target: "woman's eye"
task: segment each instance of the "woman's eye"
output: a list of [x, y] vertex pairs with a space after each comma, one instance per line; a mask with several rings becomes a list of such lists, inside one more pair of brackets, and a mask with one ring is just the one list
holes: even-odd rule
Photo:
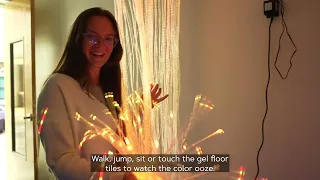
[[108, 41], [113, 41], [113, 37], [106, 37], [105, 40]]
[[97, 38], [97, 37], [93, 35], [89, 35], [88, 38], [92, 40], [98, 39]]

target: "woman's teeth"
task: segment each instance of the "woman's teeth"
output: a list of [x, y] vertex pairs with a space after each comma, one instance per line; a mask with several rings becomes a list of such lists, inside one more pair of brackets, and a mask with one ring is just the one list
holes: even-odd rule
[[92, 53], [92, 55], [100, 57], [103, 57], [104, 55], [104, 53]]

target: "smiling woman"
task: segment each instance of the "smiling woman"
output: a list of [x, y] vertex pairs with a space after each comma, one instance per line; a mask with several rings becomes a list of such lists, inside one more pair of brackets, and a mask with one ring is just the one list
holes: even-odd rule
[[[90, 154], [102, 154], [109, 151], [115, 151], [111, 144], [107, 143], [101, 138], [97, 138], [84, 144], [80, 150], [78, 147], [86, 131], [90, 130], [90, 128], [80, 123], [74, 118], [76, 112], [85, 117], [89, 117], [91, 113], [99, 117], [104, 116], [103, 111], [108, 105], [104, 97], [104, 93], [109, 92], [113, 92], [116, 101], [121, 105], [121, 75], [119, 63], [121, 59], [123, 50], [120, 42], [117, 42], [118, 36], [118, 32], [117, 23], [113, 15], [108, 11], [98, 8], [91, 8], [81, 13], [74, 22], [70, 35], [60, 61], [57, 67], [45, 84], [38, 98], [38, 119], [41, 120], [42, 116], [42, 109], [47, 108], [46, 118], [44, 119], [40, 135], [41, 141], [45, 150], [47, 164], [56, 178], [60, 180], [73, 179], [82, 180], [88, 180], [92, 175], [90, 164]], [[114, 128], [111, 118], [106, 117], [103, 122]], [[109, 173], [104, 174], [105, 179], [116, 175]], [[123, 179], [124, 174], [116, 174], [118, 179]]]
[[[41, 141], [45, 151], [46, 161], [51, 171], [58, 180], [87, 180], [91, 178], [98, 179], [110, 179], [137, 179], [130, 173], [115, 173], [107, 172], [102, 175], [91, 172], [91, 154], [104, 154], [107, 152], [118, 152], [115, 147], [100, 136], [99, 135], [87, 142], [82, 143], [84, 136], [94, 128], [81, 121], [79, 123], [78, 115], [88, 119], [94, 115], [94, 117], [102, 117], [101, 122], [108, 125], [114, 131], [118, 130], [117, 125], [111, 117], [105, 115], [105, 109], [112, 109], [113, 104], [108, 104], [103, 94], [111, 92], [115, 101], [121, 106], [122, 104], [122, 82], [120, 64], [123, 52], [122, 46], [119, 40], [119, 33], [117, 23], [114, 17], [109, 11], [98, 8], [91, 8], [84, 11], [78, 16], [73, 25], [65, 48], [59, 63], [57, 67], [45, 83], [39, 96], [37, 105], [38, 125], [41, 131], [40, 134]], [[158, 85], [150, 93], [153, 101], [158, 102], [164, 100], [167, 96], [159, 99], [160, 93], [157, 91]], [[118, 120], [119, 112], [115, 112], [114, 117]]]

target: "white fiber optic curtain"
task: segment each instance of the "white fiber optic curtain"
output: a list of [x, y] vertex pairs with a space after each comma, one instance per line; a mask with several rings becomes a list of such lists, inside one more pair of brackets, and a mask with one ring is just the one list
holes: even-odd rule
[[[151, 141], [159, 141], [159, 149], [150, 149], [144, 153], [148, 153], [171, 154], [178, 153], [179, 144], [178, 139], [180, 84], [179, 44], [180, 12], [180, 0], [115, 0], [115, 15], [119, 25], [120, 37], [124, 52], [121, 65], [124, 87], [123, 98], [138, 89], [142, 89], [143, 95], [150, 95], [150, 83], [159, 84], [163, 91], [162, 95], [169, 94], [168, 98], [159, 104], [159, 108], [155, 108], [150, 111], [145, 111], [143, 115], [143, 121], [147, 124], [144, 130], [150, 133]], [[150, 101], [150, 96], [144, 96], [145, 101]]]

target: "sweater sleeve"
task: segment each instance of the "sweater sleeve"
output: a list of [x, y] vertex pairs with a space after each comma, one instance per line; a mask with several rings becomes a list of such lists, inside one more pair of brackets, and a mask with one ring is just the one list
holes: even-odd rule
[[46, 157], [46, 161], [49, 167], [55, 176], [60, 180], [88, 180], [91, 175], [91, 171], [90, 162], [83, 158], [81, 158], [77, 150], [74, 146], [74, 139], [70, 120], [64, 98], [61, 90], [57, 83], [53, 82], [48, 82], [44, 87], [38, 98], [37, 111], [38, 116], [39, 114], [39, 119], [41, 119], [43, 109], [47, 108], [47, 112], [41, 128], [40, 138], [45, 151]]

